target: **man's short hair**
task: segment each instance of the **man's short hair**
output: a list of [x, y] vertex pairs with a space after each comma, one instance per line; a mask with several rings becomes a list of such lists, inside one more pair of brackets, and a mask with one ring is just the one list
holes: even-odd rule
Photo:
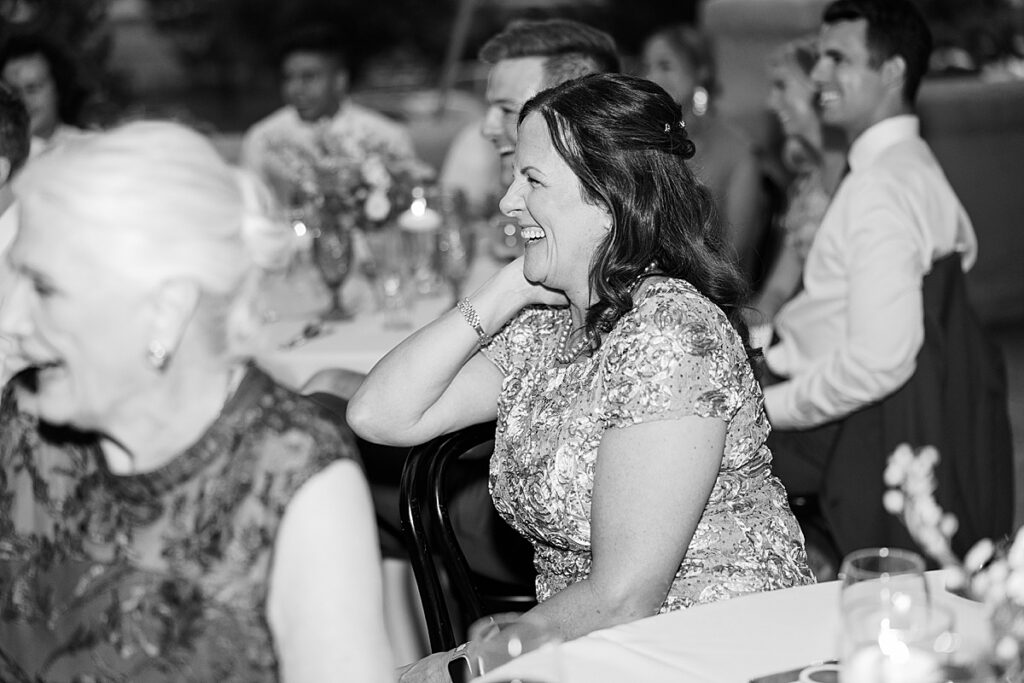
[[866, 41], [871, 60], [870, 65], [876, 69], [886, 60], [897, 55], [907, 63], [903, 94], [907, 103], [914, 104], [922, 78], [927, 73], [933, 42], [931, 31], [922, 13], [910, 0], [835, 0], [824, 10], [823, 23], [830, 24], [846, 21], [866, 20]]
[[0, 157], [6, 158], [10, 165], [9, 175], [13, 176], [24, 164], [30, 154], [30, 122], [28, 113], [22, 100], [7, 86], [0, 82]]
[[546, 58], [544, 62], [545, 86], [550, 87], [591, 73], [612, 73], [620, 71], [620, 62], [614, 39], [605, 32], [579, 22], [565, 19], [548, 19], [544, 20], [519, 20], [511, 22], [505, 29], [488, 40], [479, 51], [479, 58], [487, 64], [494, 64], [501, 60], [534, 57]]
[[282, 37], [276, 47], [277, 64], [282, 65], [287, 58], [294, 53], [305, 52], [319, 54], [334, 61], [337, 66], [342, 69], [349, 69], [351, 61], [346, 49], [346, 44], [339, 31], [332, 27], [322, 24], [297, 26]]

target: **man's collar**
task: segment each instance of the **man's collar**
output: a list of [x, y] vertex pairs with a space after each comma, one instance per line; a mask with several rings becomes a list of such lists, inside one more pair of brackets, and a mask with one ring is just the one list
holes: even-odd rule
[[904, 114], [886, 118], [868, 128], [852, 143], [848, 155], [849, 164], [852, 171], [856, 171], [869, 165], [886, 149], [896, 143], [901, 141], [920, 137], [918, 116], [910, 114]]
[[331, 122], [342, 116], [348, 108], [348, 98], [341, 102], [336, 110], [331, 114], [326, 115], [314, 121], [306, 121], [299, 116], [298, 112], [294, 106], [288, 105], [287, 110], [295, 121], [301, 124], [312, 126]]

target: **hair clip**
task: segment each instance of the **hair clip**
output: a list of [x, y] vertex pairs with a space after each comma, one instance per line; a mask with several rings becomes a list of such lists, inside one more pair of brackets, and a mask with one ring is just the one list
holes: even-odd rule
[[686, 126], [685, 121], [682, 119], [680, 119], [679, 124], [680, 128], [684, 130], [685, 130]]
[[671, 125], [669, 123], [665, 123], [664, 126], [664, 131], [665, 133], [669, 133], [671, 129]]

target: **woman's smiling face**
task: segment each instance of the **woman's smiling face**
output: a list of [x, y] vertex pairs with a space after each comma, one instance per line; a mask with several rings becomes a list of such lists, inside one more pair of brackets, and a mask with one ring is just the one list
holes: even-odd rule
[[144, 359], [150, 314], [145, 291], [121, 275], [103, 252], [107, 251], [94, 235], [67, 224], [68, 218], [55, 216], [43, 200], [21, 203], [21, 230], [7, 257], [14, 272], [0, 316], [0, 334], [12, 340], [23, 363], [34, 368], [35, 386], [23, 396], [23, 407], [49, 422], [74, 425], [84, 429], [102, 429], [113, 415], [131, 401], [148, 376]]
[[521, 123], [516, 149], [514, 178], [500, 205], [502, 212], [517, 220], [526, 245], [524, 272], [528, 280], [566, 293], [570, 299], [584, 306], [589, 304], [589, 270], [594, 253], [612, 225], [610, 213], [603, 207], [586, 201], [578, 178], [554, 147], [544, 118], [534, 111]]

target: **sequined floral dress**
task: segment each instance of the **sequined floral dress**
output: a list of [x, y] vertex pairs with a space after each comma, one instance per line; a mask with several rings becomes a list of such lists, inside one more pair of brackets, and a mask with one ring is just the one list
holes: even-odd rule
[[149, 681], [257, 682], [277, 680], [277, 658], [265, 613], [274, 538], [288, 502], [302, 484], [334, 460], [355, 454], [353, 438], [319, 407], [282, 388], [256, 369], [251, 368], [220, 416], [199, 441], [162, 468], [142, 475], [116, 476], [108, 472], [95, 444], [49, 440], [28, 417], [15, 412], [7, 395], [0, 418], [0, 679], [6, 683]]
[[534, 545], [537, 595], [541, 601], [588, 576], [591, 564], [590, 511], [598, 446], [606, 429], [695, 415], [721, 418], [728, 423], [723, 463], [708, 502], [661, 610], [666, 611], [754, 592], [812, 583], [799, 527], [791, 513], [783, 486], [771, 472], [771, 455], [765, 443], [769, 429], [759, 389], [740, 340], [722, 311], [683, 280], [657, 279], [641, 284], [633, 309], [620, 319], [595, 355], [565, 366], [554, 363], [555, 348], [568, 321], [568, 311], [545, 308], [526, 309], [504, 329], [488, 349], [488, 355], [506, 375], [499, 401], [495, 451], [490, 464], [490, 488], [498, 512]]

